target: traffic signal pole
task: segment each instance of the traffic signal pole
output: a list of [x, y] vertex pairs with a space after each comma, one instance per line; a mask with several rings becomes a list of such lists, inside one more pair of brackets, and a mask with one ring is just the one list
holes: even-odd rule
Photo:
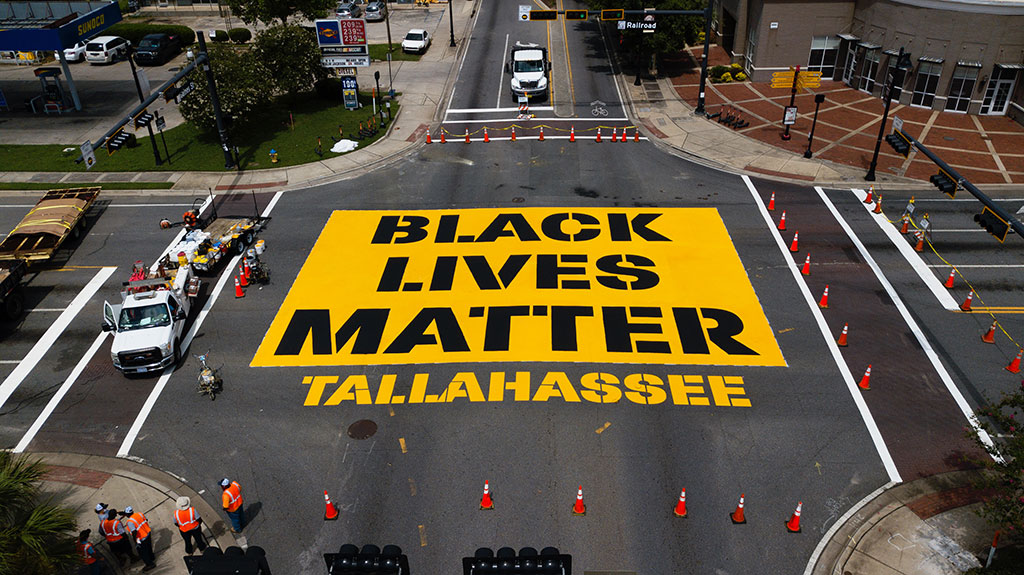
[[[886, 88], [886, 94], [883, 115], [872, 159], [868, 172], [865, 177], [865, 181], [875, 181], [876, 177], [875, 173], [882, 140], [884, 136], [888, 114], [890, 109], [892, 98], [893, 86], [897, 84], [902, 87], [905, 71], [902, 67], [905, 54], [904, 47], [901, 46], [892, 79]], [[897, 83], [897, 76], [900, 78]]]
[[230, 169], [235, 166], [235, 163], [231, 148], [227, 131], [223, 121], [213, 72], [211, 68], [205, 40], [203, 32], [197, 31], [196, 33], [200, 49], [200, 53], [205, 56], [205, 60], [202, 65], [204, 71], [207, 79], [210, 96], [216, 124], [225, 158], [225, 169]]
[[[143, 94], [134, 61], [134, 49], [130, 47], [127, 57], [131, 70], [140, 102], [144, 102], [145, 98]], [[160, 155], [151, 123], [146, 125], [154, 154], [156, 166], [162, 165], [162, 159]]]

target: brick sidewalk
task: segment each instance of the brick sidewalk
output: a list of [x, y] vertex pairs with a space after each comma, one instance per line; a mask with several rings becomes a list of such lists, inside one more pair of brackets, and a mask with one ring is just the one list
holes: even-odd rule
[[[814, 94], [823, 92], [827, 98], [820, 108], [812, 149], [814, 157], [868, 169], [876, 141], [885, 102], [871, 94], [853, 89], [840, 82], [823, 81], [821, 88], [797, 95], [795, 104], [801, 113], [790, 130], [792, 137], [789, 141], [781, 140], [783, 107], [789, 104], [789, 89], [772, 89], [769, 83], [736, 82], [725, 84], [708, 84], [705, 108], [714, 114], [725, 107], [737, 112], [750, 124], [738, 131], [752, 138], [795, 153], [804, 153], [814, 111]], [[892, 116], [898, 116], [906, 122], [903, 128], [973, 183], [1024, 183], [1024, 127], [1005, 116], [982, 116], [945, 112], [894, 104], [890, 110], [889, 132]], [[661, 72], [669, 78], [680, 97], [691, 106], [695, 106], [699, 87], [699, 62], [703, 48], [692, 48], [674, 58], [665, 59]], [[924, 180], [936, 172], [935, 165], [921, 154], [912, 153], [909, 159], [901, 158], [884, 141], [881, 146], [877, 171]], [[708, 65], [729, 64], [721, 47], [713, 46]]]

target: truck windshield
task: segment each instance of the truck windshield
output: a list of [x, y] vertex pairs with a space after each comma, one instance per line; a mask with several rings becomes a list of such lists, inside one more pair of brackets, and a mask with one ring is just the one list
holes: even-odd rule
[[515, 62], [515, 72], [524, 73], [539, 72], [543, 72], [543, 62], [540, 60], [534, 60], [528, 61], [520, 60]]
[[152, 327], [160, 327], [170, 325], [170, 315], [167, 306], [163, 303], [146, 306], [122, 309], [118, 324], [118, 331], [122, 332], [137, 329]]

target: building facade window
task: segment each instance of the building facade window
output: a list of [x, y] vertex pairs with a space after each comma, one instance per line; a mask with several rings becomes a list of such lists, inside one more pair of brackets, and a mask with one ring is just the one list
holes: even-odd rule
[[921, 107], [931, 108], [942, 69], [942, 64], [920, 61], [918, 68], [917, 77], [911, 101], [911, 105]]
[[950, 86], [945, 108], [948, 111], [967, 112], [970, 105], [971, 96], [974, 90], [977, 81], [978, 69], [973, 67], [957, 66], [954, 71]]
[[840, 42], [840, 38], [828, 36], [813, 36], [807, 69], [813, 71], [821, 71], [823, 78], [832, 78], [835, 73], [835, 67], [838, 56]]
[[996, 65], [989, 79], [980, 113], [982, 114], [1001, 115], [1005, 114], [1017, 81], [1018, 69], [1006, 68]]
[[745, 57], [745, 65], [744, 67], [748, 75], [752, 73], [755, 65], [754, 62], [757, 46], [757, 27], [752, 26], [748, 31], [747, 38], [747, 43]]
[[876, 49], [865, 50], [864, 57], [858, 89], [870, 93], [873, 91], [875, 84], [875, 78], [877, 74], [880, 57], [880, 51]]

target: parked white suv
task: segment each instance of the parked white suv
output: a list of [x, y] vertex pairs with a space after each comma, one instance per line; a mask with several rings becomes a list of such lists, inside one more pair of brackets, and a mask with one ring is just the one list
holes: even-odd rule
[[130, 43], [126, 39], [115, 36], [103, 36], [92, 39], [86, 46], [85, 55], [86, 60], [91, 63], [109, 63], [117, 60], [126, 58], [130, 47]]

